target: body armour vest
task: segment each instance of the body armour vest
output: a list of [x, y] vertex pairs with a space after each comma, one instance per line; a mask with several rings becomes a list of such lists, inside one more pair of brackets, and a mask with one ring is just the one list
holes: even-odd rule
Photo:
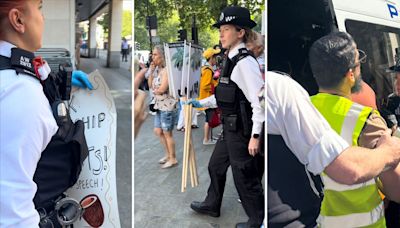
[[[13, 69], [18, 73], [23, 73], [36, 78], [43, 84], [43, 92], [48, 100], [59, 128], [58, 130], [42, 153], [34, 175], [33, 180], [37, 185], [37, 191], [33, 200], [36, 209], [43, 208], [47, 210], [54, 210], [54, 201], [60, 197], [69, 188], [74, 185], [78, 178], [84, 161], [88, 155], [88, 149], [84, 133], [84, 125], [82, 121], [72, 122], [69, 113], [62, 100], [69, 100], [71, 85], [71, 69], [60, 67], [60, 72], [56, 74], [51, 73], [45, 81], [41, 81], [39, 76], [33, 65], [34, 54], [17, 48], [13, 48], [11, 58], [0, 56], [0, 70]], [[19, 65], [18, 61], [13, 61], [13, 59], [19, 59], [22, 57], [33, 64]]]
[[252, 113], [251, 104], [246, 98], [242, 91], [235, 82], [232, 81], [230, 77], [234, 68], [239, 61], [244, 58], [250, 55], [250, 56], [254, 57], [246, 48], [239, 49], [239, 53], [230, 60], [227, 56], [223, 64], [223, 70], [220, 77], [219, 82], [215, 90], [215, 95], [218, 107], [221, 111], [222, 118], [222, 122], [226, 125], [226, 120], [231, 117], [236, 117], [236, 123], [232, 123], [241, 127], [244, 131], [244, 136], [248, 136], [251, 134], [252, 124], [252, 119], [251, 121]]
[[268, 134], [268, 187], [267, 191], [268, 197], [268, 227], [275, 228], [285, 227], [289, 228], [306, 227], [315, 227], [317, 224], [317, 219], [320, 211], [320, 207], [323, 196], [322, 191], [323, 186], [319, 176], [315, 176], [307, 171], [305, 166], [301, 164], [291, 150], [287, 147], [281, 135], [272, 135]]

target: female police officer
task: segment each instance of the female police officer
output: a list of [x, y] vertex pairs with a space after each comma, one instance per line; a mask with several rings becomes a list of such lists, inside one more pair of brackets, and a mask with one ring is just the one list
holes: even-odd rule
[[[52, 138], [62, 126], [58, 123], [53, 115], [48, 99], [45, 95], [43, 89], [46, 79], [51, 71], [48, 65], [39, 59], [35, 58], [33, 52], [40, 48], [41, 44], [44, 21], [41, 10], [42, 6], [42, 0], [1, 0], [0, 5], [0, 58], [1, 62], [0, 79], [0, 145], [0, 227], [38, 227], [40, 218], [33, 201], [36, 193], [40, 186], [34, 182], [35, 171], [40, 167], [39, 162], [45, 150], [53, 139]], [[80, 78], [86, 81], [88, 87], [92, 87], [82, 72], [75, 72], [73, 81]], [[54, 170], [53, 174], [58, 172]]]
[[259, 177], [258, 160], [262, 158], [258, 155], [260, 142], [259, 138], [264, 120], [264, 110], [260, 105], [257, 95], [264, 83], [261, 74], [258, 63], [244, 46], [249, 37], [254, 35], [251, 29], [257, 24], [250, 19], [249, 9], [230, 5], [223, 10], [217, 23], [212, 26], [219, 28], [222, 47], [228, 50], [222, 73], [214, 96], [198, 101], [190, 100], [194, 107], [215, 106], [215, 102], [222, 111], [223, 134], [217, 143], [208, 166], [211, 181], [205, 201], [192, 203], [191, 208], [197, 212], [207, 214], [215, 217], [219, 216], [226, 177], [226, 169], [231, 165], [235, 184], [245, 211], [249, 218], [248, 223], [239, 223], [236, 227], [260, 227], [264, 217], [264, 198], [262, 185]]

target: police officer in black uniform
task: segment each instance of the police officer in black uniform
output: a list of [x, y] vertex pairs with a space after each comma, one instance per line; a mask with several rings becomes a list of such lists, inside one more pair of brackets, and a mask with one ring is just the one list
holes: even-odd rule
[[211, 180], [206, 199], [202, 202], [192, 201], [191, 208], [197, 212], [216, 217], [220, 216], [220, 210], [225, 183], [227, 169], [230, 165], [232, 169], [235, 185], [239, 194], [244, 209], [249, 218], [248, 223], [238, 223], [235, 227], [261, 227], [264, 217], [264, 196], [260, 176], [263, 171], [258, 161], [264, 157], [260, 156], [260, 136], [264, 120], [264, 110], [260, 105], [257, 95], [264, 83], [257, 61], [245, 47], [246, 42], [254, 33], [250, 30], [257, 24], [250, 19], [249, 10], [242, 7], [230, 6], [223, 9], [218, 22], [212, 26], [219, 28], [222, 47], [228, 50], [221, 75], [214, 96], [198, 101], [190, 100], [194, 107], [212, 107], [216, 104], [221, 109], [223, 128], [223, 133], [217, 143], [209, 163], [208, 168]]

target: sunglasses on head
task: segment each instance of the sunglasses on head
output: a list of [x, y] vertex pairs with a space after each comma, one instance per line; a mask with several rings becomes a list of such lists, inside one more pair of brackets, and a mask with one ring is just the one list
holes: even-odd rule
[[366, 63], [366, 60], [367, 56], [365, 52], [359, 49], [357, 49], [357, 50], [359, 54], [358, 62], [357, 62], [350, 67], [350, 68], [354, 68], [358, 66], [362, 63]]

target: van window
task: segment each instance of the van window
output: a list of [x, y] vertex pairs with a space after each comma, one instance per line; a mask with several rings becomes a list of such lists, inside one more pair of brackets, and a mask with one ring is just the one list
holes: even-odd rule
[[400, 42], [400, 29], [369, 23], [351, 20], [346, 20], [345, 24], [347, 32], [349, 32], [354, 38], [358, 48], [364, 51], [367, 55], [367, 62], [361, 65], [361, 71], [363, 80], [373, 88], [376, 93], [378, 107], [381, 100], [394, 92], [394, 74], [387, 69], [394, 64], [396, 49], [399, 48]]

